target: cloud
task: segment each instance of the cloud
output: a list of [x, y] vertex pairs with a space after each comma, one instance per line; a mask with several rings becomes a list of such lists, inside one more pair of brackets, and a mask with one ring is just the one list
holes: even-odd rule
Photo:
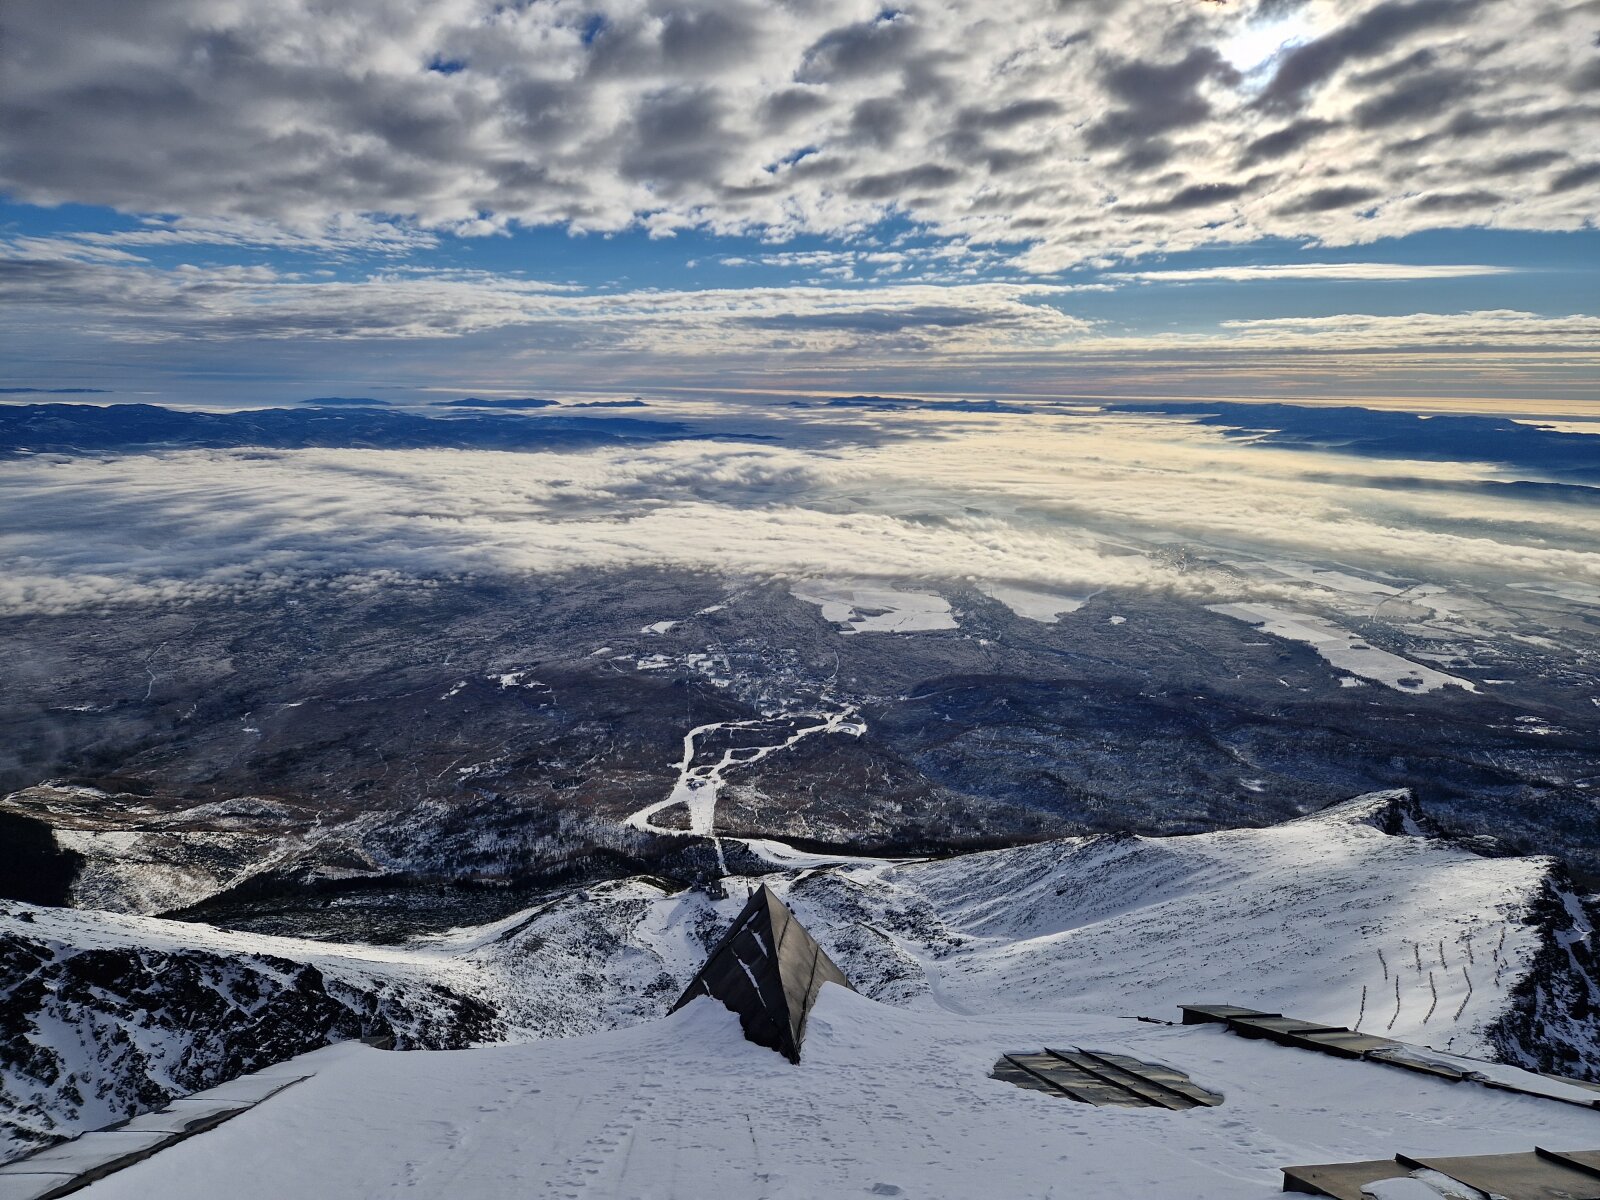
[[[918, 345], [956, 354], [983, 355], [1029, 350], [1079, 353], [1154, 349], [1151, 338], [1113, 335], [1060, 307], [1076, 291], [1105, 289], [1113, 284], [1066, 285], [1041, 282], [879, 283], [869, 288], [824, 286], [586, 292], [489, 272], [389, 270], [357, 280], [312, 280], [260, 266], [155, 268], [70, 239], [17, 238], [0, 244], [0, 308], [21, 326], [59, 308], [103, 336], [125, 341], [269, 339], [454, 338], [507, 328], [523, 329], [532, 344], [560, 344], [573, 353], [602, 348], [664, 354], [722, 354], [870, 348], [873, 334], [919, 334]], [[1225, 320], [1212, 333], [1162, 334], [1159, 348], [1289, 348], [1337, 350], [1367, 347], [1438, 344], [1596, 349], [1600, 317], [1487, 310], [1462, 314], [1342, 315]], [[1105, 277], [1119, 283], [1290, 280], [1430, 280], [1509, 273], [1510, 268], [1467, 264], [1309, 263], [1122, 272]], [[819, 251], [763, 255], [762, 263], [833, 272], [907, 260], [907, 252]], [[782, 329], [805, 339], [776, 343], [765, 334]]]
[[1357, 356], [1376, 352], [1401, 351], [1421, 356], [1452, 356], [1479, 372], [1504, 359], [1519, 358], [1529, 361], [1564, 358], [1589, 367], [1600, 357], [1600, 316], [1585, 314], [1552, 316], [1517, 310], [1479, 310], [1455, 313], [1364, 314], [1356, 313], [1222, 320], [1213, 331], [1165, 334], [1159, 340], [1104, 332], [1080, 339], [1072, 348], [1076, 355], [1126, 354], [1158, 357], [1200, 353], [1214, 357], [1249, 356], [1264, 369], [1289, 367], [1288, 355]]
[[185, 454], [116, 460], [92, 477], [64, 465], [27, 464], [0, 484], [0, 505], [10, 512], [22, 482], [55, 509], [56, 518], [9, 522], [0, 546], [8, 566], [0, 606], [16, 611], [105, 602], [119, 595], [135, 601], [278, 587], [314, 578], [355, 586], [390, 579], [659, 567], [800, 575], [843, 570], [902, 576], [921, 575], [934, 561], [955, 574], [1008, 572], [1048, 551], [1053, 575], [1083, 579], [1113, 571], [1119, 581], [1160, 586], [1171, 574], [1155, 564], [1110, 561], [1087, 540], [1039, 535], [972, 518], [939, 528], [881, 512], [847, 512], [803, 499], [820, 484], [823, 461], [793, 452], [703, 447], [683, 453], [606, 456], [453, 455], [298, 452], [291, 456]]
[[1223, 321], [1221, 327], [1234, 345], [1257, 347], [1307, 348], [1322, 344], [1348, 350], [1453, 345], [1495, 346], [1529, 352], [1542, 348], [1564, 346], [1594, 354], [1600, 347], [1600, 316], [1583, 314], [1555, 317], [1514, 310], [1488, 310], [1454, 314], [1417, 313], [1401, 315], [1338, 314], [1313, 317], [1286, 317]]
[[[779, 5], [747, 0], [562, 0], [512, 6], [489, 0], [377, 0], [357, 17], [307, 3], [241, 5], [224, 0], [108, 5], [93, 0], [11, 0], [0, 15], [0, 190], [31, 204], [91, 203], [157, 216], [147, 228], [91, 241], [107, 249], [252, 241], [335, 252], [396, 251], [447, 235], [488, 236], [515, 223], [609, 230], [854, 234], [895, 212], [963, 244], [1008, 246], [1020, 268], [1047, 273], [1093, 259], [1285, 236], [1345, 245], [1445, 226], [1577, 230], [1593, 219], [1600, 174], [1578, 153], [1594, 127], [1592, 26], [1584, 5], [1546, 0], [1515, 6], [1475, 0], [1306, 0], [1298, 5], [1127, 0], [1052, 5], [1023, 0], [884, 8], [851, 0]], [[1229, 60], [1230, 46], [1268, 33], [1263, 67], [1246, 69]], [[1502, 171], [1513, 133], [1521, 167]]]
[[[976, 283], [973, 259], [954, 245], [763, 253], [745, 260], [816, 273], [812, 283], [786, 286], [582, 291], [488, 272], [391, 268], [356, 277], [326, 277], [259, 266], [161, 267], [145, 261], [106, 260], [71, 238], [0, 240], [0, 328], [17, 347], [51, 347], [51, 369], [25, 372], [39, 387], [64, 382], [126, 388], [129, 360], [182, 370], [183, 393], [208, 404], [237, 393], [205, 385], [270, 376], [285, 384], [241, 393], [262, 398], [434, 385], [453, 391], [502, 388], [507, 396], [560, 388], [627, 392], [690, 384], [706, 390], [785, 388], [984, 395], [1265, 396], [1499, 395], [1587, 400], [1600, 351], [1600, 317], [1507, 310], [1248, 317], [1185, 330], [1137, 331], [1077, 312], [1079, 294], [1135, 285], [1308, 280], [1442, 280], [1503, 270], [1474, 264], [1292, 264], [1123, 272], [1086, 285], [1023, 279]], [[115, 364], [63, 378], [59, 362], [106, 360]], [[353, 341], [382, 348], [384, 365], [346, 350]]]
[[[66, 238], [83, 245], [126, 249], [197, 245], [266, 248], [305, 252], [328, 253], [373, 252], [396, 254], [437, 246], [439, 239], [435, 234], [392, 221], [342, 213], [323, 221], [291, 228], [267, 220], [236, 217], [145, 217], [138, 229], [105, 232], [74, 232]], [[467, 232], [460, 225], [453, 232]]]
[[696, 441], [569, 453], [311, 450], [239, 453], [196, 451], [119, 458], [16, 461], [0, 477], [0, 609], [14, 612], [231, 594], [292, 586], [368, 587], [440, 577], [512, 576], [658, 567], [789, 578], [845, 575], [900, 579], [1003, 579], [1071, 589], [1136, 588], [1210, 600], [1248, 594], [1307, 604], [1319, 596], [1302, 585], [1251, 583], [1228, 563], [1306, 554], [1452, 585], [1518, 578], [1592, 587], [1600, 577], [1600, 516], [1584, 508], [1462, 490], [1484, 474], [1468, 464], [1410, 463], [1401, 489], [1385, 486], [1396, 464], [1319, 451], [1274, 449], [1233, 443], [1221, 432], [1162, 417], [911, 410], [857, 413], [859, 439], [805, 445], [805, 423], [839, 416], [800, 410], [788, 446]]
[[1227, 282], [1286, 280], [1392, 281], [1446, 279], [1515, 273], [1513, 268], [1498, 266], [1454, 264], [1357, 263], [1324, 263], [1280, 264], [1161, 270], [1113, 273], [1108, 278], [1152, 283]]
[[357, 280], [312, 281], [264, 267], [156, 268], [144, 263], [107, 262], [71, 239], [0, 241], [0, 306], [14, 322], [49, 321], [52, 310], [67, 310], [76, 323], [113, 340], [136, 342], [257, 339], [449, 339], [510, 328], [525, 330], [528, 344], [559, 345], [569, 351], [630, 349], [665, 354], [724, 353], [773, 347], [761, 330], [783, 329], [808, 336], [784, 348], [802, 352], [870, 343], [873, 333], [911, 334], [953, 350], [1058, 344], [1091, 328], [1046, 303], [1075, 289], [1046, 283], [889, 284], [869, 289], [804, 286], [691, 291], [574, 292], [544, 283], [482, 272], [388, 270]]
[[1343, 69], [1394, 53], [1395, 47], [1408, 45], [1417, 34], [1458, 27], [1477, 18], [1485, 6], [1477, 0], [1386, 0], [1363, 6], [1333, 31], [1285, 53], [1259, 101], [1263, 107], [1293, 109], [1303, 106], [1312, 90], [1333, 80]]
[[1316, 188], [1300, 194], [1280, 206], [1276, 211], [1284, 215], [1295, 215], [1321, 213], [1336, 209], [1349, 209], [1364, 205], [1381, 197], [1383, 193], [1378, 188], [1355, 184], [1344, 184], [1339, 186]]
[[[1214, 402], [1136, 402], [1111, 406], [1114, 410], [1162, 412], [1225, 428], [1257, 445], [1271, 445], [1297, 449], [1336, 449], [1340, 454], [1419, 460], [1496, 464], [1504, 469], [1535, 477], [1518, 483], [1549, 481], [1600, 483], [1600, 437], [1590, 433], [1558, 430], [1504, 418], [1457, 415], [1424, 415], [1402, 412], [1380, 412], [1350, 407]], [[1561, 494], [1569, 498], [1600, 490], [1582, 487]]]

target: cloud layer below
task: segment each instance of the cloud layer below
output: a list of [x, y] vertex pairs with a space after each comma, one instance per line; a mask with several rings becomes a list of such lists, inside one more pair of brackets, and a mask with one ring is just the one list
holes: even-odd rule
[[1525, 582], [1600, 592], [1600, 511], [1463, 492], [1485, 472], [1464, 463], [1405, 463], [1405, 488], [1386, 486], [1397, 465], [1332, 454], [1274, 450], [1231, 442], [1220, 431], [1161, 417], [909, 412], [862, 414], [856, 443], [825, 448], [693, 442], [559, 454], [439, 451], [184, 452], [158, 456], [13, 462], [0, 479], [0, 609], [13, 612], [212, 595], [331, 579], [353, 587], [395, 580], [660, 567], [759, 575], [969, 579], [1072, 589], [1122, 587], [1161, 590], [1216, 602], [1253, 595], [1303, 600], [1304, 586], [1243, 578], [1228, 562], [1313, 557], [1438, 583]]

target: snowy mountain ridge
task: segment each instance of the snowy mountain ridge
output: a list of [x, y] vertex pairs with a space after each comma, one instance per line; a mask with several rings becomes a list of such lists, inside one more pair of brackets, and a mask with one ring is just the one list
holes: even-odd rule
[[[798, 1066], [744, 1039], [735, 1015], [705, 997], [666, 1018], [593, 1035], [436, 1054], [386, 1054], [355, 1043], [329, 1047], [296, 1059], [289, 1069], [312, 1077], [234, 1120], [90, 1186], [88, 1200], [279, 1200], [286, 1196], [389, 1196], [651, 1200], [801, 1200], [849, 1196], [957, 1200], [1094, 1196], [1117, 1200], [1268, 1200], [1281, 1195], [1283, 1166], [1408, 1153], [1431, 1156], [1526, 1150], [1534, 1130], [1540, 1144], [1576, 1150], [1593, 1144], [1594, 1110], [1238, 1037], [1215, 1026], [1151, 1024], [1113, 1015], [1050, 1011], [973, 1016], [883, 1005], [835, 986], [823, 986]], [[1181, 1112], [1072, 1103], [989, 1077], [998, 1053], [1043, 1045], [1080, 1046], [1173, 1066], [1224, 1098], [1222, 1105]], [[1441, 1200], [1441, 1190], [1382, 1191], [1385, 1199]]]
[[533, 1041], [635, 1025], [662, 1016], [754, 887], [764, 881], [786, 901], [867, 997], [912, 1010], [986, 1015], [1066, 1011], [1171, 1019], [1179, 1002], [1233, 1002], [1339, 1024], [1436, 1048], [1580, 1075], [1600, 1073], [1600, 982], [1592, 952], [1592, 915], [1553, 859], [1488, 857], [1439, 837], [1407, 792], [1375, 793], [1278, 826], [1167, 838], [1110, 835], [1066, 839], [939, 860], [827, 859], [756, 841], [731, 857], [765, 856], [774, 870], [729, 877], [723, 899], [642, 877], [593, 886], [491, 924], [384, 946], [310, 942], [130, 915], [9, 904], [0, 938], [0, 996], [9, 1068], [0, 1083], [0, 1114], [10, 1134], [10, 1151], [99, 1124], [323, 1043], [373, 1035], [418, 1048]]

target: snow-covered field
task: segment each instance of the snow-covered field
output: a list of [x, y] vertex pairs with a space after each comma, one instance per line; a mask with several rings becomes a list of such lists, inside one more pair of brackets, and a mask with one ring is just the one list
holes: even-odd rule
[[1372, 646], [1362, 637], [1319, 617], [1286, 611], [1267, 604], [1237, 603], [1207, 606], [1210, 610], [1254, 626], [1270, 635], [1307, 644], [1331, 666], [1402, 691], [1431, 692], [1447, 685], [1476, 692], [1475, 684]]
[[[842, 1196], [960, 1199], [1088, 1196], [1145, 1200], [1240, 1200], [1277, 1195], [1282, 1165], [1407, 1154], [1438, 1155], [1593, 1146], [1596, 1127], [1593, 1111], [1238, 1038], [1212, 1026], [1168, 1027], [1073, 1011], [977, 1016], [893, 1008], [828, 985], [819, 1000], [799, 1066], [743, 1040], [735, 1017], [707, 998], [664, 1020], [602, 1035], [447, 1053], [388, 1054], [362, 1046], [339, 1046], [299, 1060], [316, 1074], [233, 1121], [90, 1186], [88, 1200], [278, 1200], [285, 1196], [697, 1200], [709, 1196], [798, 1200]], [[1123, 1052], [1176, 1066], [1225, 1096], [1222, 1106], [1181, 1111], [1093, 1108], [987, 1078], [999, 1053], [1050, 1044]]]
[[896, 633], [954, 629], [958, 627], [948, 602], [937, 594], [904, 590], [880, 585], [830, 580], [809, 580], [791, 586], [791, 594], [798, 599], [820, 606], [824, 619], [845, 627], [840, 631], [849, 634], [879, 632]]
[[1007, 607], [1017, 616], [1045, 623], [1055, 623], [1060, 616], [1078, 611], [1087, 600], [1088, 596], [1075, 596], [1013, 584], [987, 582], [979, 585], [979, 590]]
[[[1039, 1013], [1080, 1012], [1104, 1021], [1173, 1017], [1179, 1003], [1229, 1002], [1362, 1029], [1445, 1051], [1525, 1062], [1542, 1046], [1568, 1047], [1578, 1065], [1598, 1066], [1592, 1018], [1586, 1024], [1573, 997], [1596, 992], [1578, 956], [1592, 936], [1586, 916], [1544, 858], [1486, 858], [1426, 834], [1425, 818], [1404, 793], [1377, 793], [1277, 827], [1168, 838], [1113, 836], [1068, 839], [935, 861], [902, 862], [799, 854], [780, 843], [748, 842], [747, 852], [770, 860], [774, 874], [730, 877], [724, 899], [635, 879], [590, 887], [495, 923], [391, 946], [343, 945], [265, 936], [135, 916], [13, 905], [6, 933], [37, 947], [41, 965], [17, 996], [38, 994], [32, 1038], [73, 1066], [70, 1076], [7, 1075], [7, 1095], [36, 1098], [35, 1129], [46, 1115], [63, 1132], [103, 1124], [139, 1081], [121, 1080], [109, 1100], [96, 1099], [125, 1039], [152, 1047], [151, 1084], [196, 1050], [198, 1033], [155, 1027], [148, 1008], [162, 1004], [159, 978], [138, 1001], [57, 1002], [53, 980], [86, 950], [134, 955], [206, 954], [250, 961], [269, 974], [310, 963], [331, 986], [379, 992], [414, 1025], [445, 1020], [452, 995], [488, 1006], [492, 1037], [513, 1043], [576, 1036], [648, 1023], [665, 1012], [755, 886], [766, 881], [797, 912], [861, 992], [903, 1013], [1035, 1021]], [[451, 1061], [427, 1054], [395, 1056], [424, 1063]]]
[[907, 968], [893, 988], [908, 1004], [976, 1013], [1067, 1007], [1126, 1015], [1167, 1016], [1179, 1002], [1234, 1002], [1471, 1054], [1493, 1054], [1488, 1034], [1539, 946], [1537, 930], [1510, 917], [1534, 905], [1548, 877], [1547, 859], [1486, 859], [1426, 837], [1384, 834], [1380, 824], [1404, 815], [1393, 794], [1380, 794], [1275, 827], [1171, 838], [1111, 837], [1073, 839], [928, 863], [845, 867], [790, 883], [786, 897], [804, 920], [848, 944], [852, 922], [864, 923]]

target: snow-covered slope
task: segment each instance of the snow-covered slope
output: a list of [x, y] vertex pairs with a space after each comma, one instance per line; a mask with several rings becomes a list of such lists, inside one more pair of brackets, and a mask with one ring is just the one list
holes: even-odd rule
[[1489, 1050], [1488, 1030], [1540, 945], [1538, 930], [1517, 920], [1536, 905], [1552, 875], [1549, 861], [1525, 858], [1487, 859], [1423, 836], [1414, 805], [1402, 794], [1386, 792], [1272, 828], [1171, 838], [1109, 837], [1071, 840], [898, 868], [842, 871], [801, 881], [791, 889], [791, 903], [823, 925], [836, 913], [855, 911], [924, 961], [923, 972], [940, 999], [977, 1012], [1069, 1004], [1089, 1010], [1165, 1014], [1182, 1001], [1229, 1000], [1475, 1054]]
[[449, 965], [361, 958], [359, 947], [318, 954], [314, 944], [233, 934], [200, 926], [98, 913], [14, 905], [6, 917], [0, 954], [0, 1160], [71, 1132], [98, 1127], [329, 1043], [365, 1037], [392, 1041], [400, 1048], [463, 1046], [498, 1035], [493, 1008], [450, 987]]
[[[1600, 1025], [1588, 913], [1547, 858], [1486, 858], [1436, 837], [1406, 793], [1379, 793], [1280, 826], [1174, 838], [1108, 837], [1070, 839], [937, 861], [822, 860], [754, 844], [786, 868], [763, 878], [793, 907], [864, 994], [907, 1010], [992, 1015], [1064, 1011], [1170, 1018], [1180, 1002], [1232, 1002], [1360, 1028], [1444, 1050], [1588, 1074], [1600, 1066]], [[229, 1040], [253, 1036], [250, 1020], [233, 1021], [221, 1037], [163, 1025], [159, 978], [133, 1004], [120, 983], [59, 1001], [60, 982], [88, 952], [139, 960], [185, 953], [212, 963], [306, 964], [329, 989], [378, 994], [406, 1019], [390, 1024], [417, 1044], [444, 1046], [470, 1040], [526, 1041], [631, 1026], [663, 1013], [759, 880], [731, 877], [723, 900], [638, 879], [591, 887], [503, 921], [393, 947], [342, 946], [230, 932], [148, 918], [12, 906], [0, 990], [18, 1037], [34, 1036], [76, 1067], [72, 1078], [30, 1067], [7, 1074], [1, 1103], [25, 1106], [35, 1127], [85, 1128], [116, 1106], [144, 1103], [139, 1060], [110, 1053], [111, 1038], [174, 1047], [164, 1056], [218, 1068]], [[72, 1104], [67, 1083], [100, 1100]], [[148, 1075], [161, 1091], [169, 1078], [157, 1062]], [[254, 1001], [234, 990], [232, 1004], [248, 1014]], [[328, 1039], [352, 1035], [347, 1022], [327, 1028]], [[80, 1042], [101, 1052], [73, 1056]]]
[[[1343, 1159], [1528, 1150], [1534, 1142], [1567, 1150], [1594, 1146], [1595, 1114], [1586, 1109], [1238, 1038], [1211, 1026], [1157, 1026], [1101, 1014], [1034, 1012], [977, 1017], [880, 1005], [830, 985], [822, 990], [799, 1066], [743, 1040], [735, 1017], [707, 998], [662, 1021], [582, 1038], [436, 1054], [386, 1054], [357, 1045], [318, 1052], [296, 1065], [316, 1074], [233, 1121], [88, 1187], [86, 1200], [278, 1200], [285, 1196], [596, 1200], [805, 1200], [840, 1196], [962, 1200], [1088, 1196], [1117, 1200], [1264, 1200], [1279, 1195], [1281, 1166]], [[1171, 1064], [1225, 1097], [1221, 1107], [1186, 1110], [1095, 1108], [988, 1078], [999, 1053], [1045, 1046], [1086, 1046]]]

